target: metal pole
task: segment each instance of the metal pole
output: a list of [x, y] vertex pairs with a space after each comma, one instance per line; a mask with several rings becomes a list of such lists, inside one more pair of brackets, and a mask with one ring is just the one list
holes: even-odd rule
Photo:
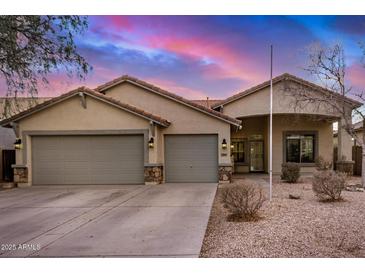
[[273, 107], [273, 84], [272, 80], [273, 70], [273, 45], [271, 45], [270, 48], [270, 141], [270, 145], [269, 168], [269, 185], [270, 183], [269, 190], [269, 196], [270, 202], [272, 199], [272, 131], [273, 127], [272, 122], [273, 124], [273, 117], [272, 119], [273, 113], [272, 115]]

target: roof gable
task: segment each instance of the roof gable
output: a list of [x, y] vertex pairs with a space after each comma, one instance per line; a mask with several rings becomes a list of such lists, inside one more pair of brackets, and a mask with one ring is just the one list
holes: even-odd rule
[[5, 127], [9, 127], [11, 122], [15, 122], [27, 117], [36, 113], [44, 110], [52, 106], [75, 96], [86, 95], [103, 102], [138, 116], [151, 121], [159, 125], [166, 127], [170, 125], [169, 121], [158, 116], [137, 108], [133, 106], [126, 104], [112, 98], [106, 96], [100, 93], [85, 87], [81, 87], [61, 95], [53, 98], [35, 106], [19, 113], [7, 119], [0, 121], [0, 125]]
[[[289, 80], [307, 87], [313, 88], [312, 89], [320, 92], [331, 93], [340, 98], [340, 95], [330, 90], [323, 87], [290, 74], [286, 73], [278, 76], [272, 79], [273, 85], [280, 82]], [[255, 86], [233, 95], [222, 101], [212, 105], [212, 108], [216, 108], [228, 104], [244, 97], [251, 94], [261, 90], [270, 86], [270, 80]], [[359, 107], [363, 104], [359, 102], [348, 97], [345, 97], [345, 101], [354, 106], [355, 107]]]
[[165, 90], [146, 82], [130, 76], [125, 75], [99, 86], [95, 90], [98, 92], [105, 94], [107, 90], [115, 86], [126, 82], [142, 88], [149, 91], [179, 103], [184, 105], [188, 107], [204, 113], [213, 117], [234, 125], [240, 126], [241, 122], [240, 120], [231, 117], [220, 112], [214, 110], [175, 94]]

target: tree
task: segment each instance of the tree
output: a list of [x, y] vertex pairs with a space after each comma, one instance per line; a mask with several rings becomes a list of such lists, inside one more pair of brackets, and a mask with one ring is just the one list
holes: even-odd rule
[[352, 125], [353, 118], [362, 119], [363, 127], [365, 130], [365, 114], [362, 108], [355, 108], [349, 103], [348, 96], [352, 95], [357, 97], [358, 101], [363, 102], [365, 98], [362, 92], [356, 92], [349, 86], [346, 77], [346, 66], [344, 50], [341, 44], [337, 44], [330, 46], [324, 46], [320, 44], [312, 44], [308, 49], [308, 65], [304, 68], [311, 76], [315, 77], [328, 92], [315, 93], [311, 93], [301, 89], [291, 90], [292, 94], [295, 99], [296, 106], [301, 106], [309, 104], [315, 107], [325, 109], [329, 112], [337, 116], [342, 122], [338, 124], [338, 131], [344, 129], [362, 148], [362, 184], [365, 188], [365, 133], [361, 139], [357, 136]]
[[[74, 40], [75, 36], [81, 34], [87, 29], [88, 25], [87, 17], [73, 16], [0, 16], [0, 77], [6, 81], [7, 88], [6, 98], [16, 98], [20, 93], [24, 96], [36, 97], [38, 93], [38, 86], [39, 82], [48, 83], [47, 76], [55, 71], [64, 70], [68, 76], [76, 75], [77, 78], [84, 79], [85, 75], [90, 71], [91, 67], [81, 55], [77, 52], [77, 48]], [[5, 109], [11, 104], [5, 103]]]

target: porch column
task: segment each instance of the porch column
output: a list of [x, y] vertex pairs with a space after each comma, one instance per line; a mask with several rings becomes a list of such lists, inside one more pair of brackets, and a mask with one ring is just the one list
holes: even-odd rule
[[338, 137], [337, 156], [337, 160], [336, 167], [337, 165], [337, 170], [342, 171], [348, 173], [352, 175], [353, 173], [353, 166], [354, 162], [352, 160], [352, 149], [353, 143], [351, 135], [348, 134], [345, 128], [346, 124], [345, 120], [343, 118], [338, 121]]
[[160, 129], [151, 121], [150, 125], [148, 137], [148, 163], [144, 163], [144, 181], [146, 185], [155, 185], [163, 183], [164, 179], [164, 175], [163, 164], [159, 162], [158, 153], [161, 149], [162, 144], [161, 140]]

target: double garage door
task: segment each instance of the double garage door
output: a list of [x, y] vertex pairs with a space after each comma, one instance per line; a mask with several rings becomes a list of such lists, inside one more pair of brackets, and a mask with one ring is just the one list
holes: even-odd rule
[[[91, 136], [32, 136], [32, 173], [33, 185], [104, 184], [144, 184], [144, 135], [115, 135], [103, 136], [99, 135]], [[218, 160], [218, 152], [217, 135], [165, 135], [165, 178], [167, 183], [190, 182], [217, 182]]]
[[62, 184], [144, 184], [144, 140], [143, 135], [110, 135], [108, 136], [36, 136], [32, 137], [32, 155], [33, 185]]

